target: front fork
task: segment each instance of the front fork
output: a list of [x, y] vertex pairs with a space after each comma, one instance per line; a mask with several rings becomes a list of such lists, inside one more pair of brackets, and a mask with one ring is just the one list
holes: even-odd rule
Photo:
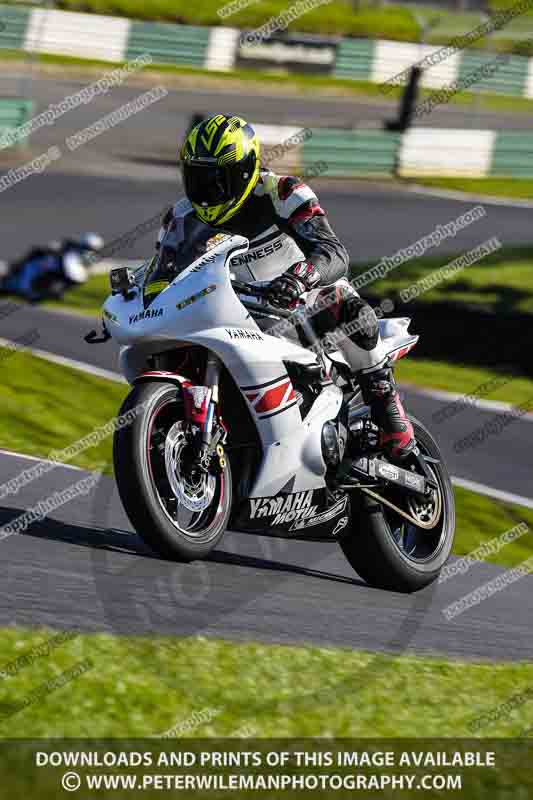
[[218, 407], [219, 399], [219, 383], [222, 364], [215, 354], [208, 353], [204, 381], [204, 385], [184, 385], [184, 402], [186, 419], [195, 433], [193, 467], [204, 472], [209, 471], [213, 457], [216, 453], [218, 465], [221, 470], [226, 466], [224, 444], [227, 437], [227, 432], [220, 418]]

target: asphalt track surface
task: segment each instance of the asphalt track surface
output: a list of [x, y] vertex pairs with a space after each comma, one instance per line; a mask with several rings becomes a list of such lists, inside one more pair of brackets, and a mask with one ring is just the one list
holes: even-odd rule
[[[312, 92], [292, 94], [268, 85], [254, 84], [252, 89], [242, 82], [236, 89], [219, 80], [215, 88], [193, 85], [176, 87], [168, 74], [161, 73], [156, 77], [144, 75], [131, 77], [127, 85], [116, 87], [106, 96], [101, 96], [81, 108], [70, 112], [52, 126], [40, 141], [51, 144], [57, 132], [69, 134], [92, 123], [101, 116], [132, 100], [145, 90], [159, 84], [169, 89], [168, 97], [160, 101], [146, 114], [140, 114], [134, 125], [139, 134], [139, 143], [172, 156], [175, 142], [169, 140], [168, 131], [172, 130], [180, 137], [190, 121], [191, 114], [237, 113], [255, 122], [330, 128], [381, 127], [384, 122], [397, 117], [398, 101], [378, 97], [366, 99], [351, 95], [318, 95]], [[530, 113], [481, 110], [474, 99], [473, 104], [462, 106], [443, 104], [417, 120], [415, 125], [423, 127], [506, 130], [530, 128]], [[24, 75], [14, 66], [3, 66], [0, 84], [3, 93], [15, 93], [33, 97], [41, 111], [99, 78], [99, 73], [79, 79], [65, 79], [35, 73], [32, 78], [25, 69]], [[126, 142], [122, 133], [109, 134], [118, 150], [127, 151], [135, 133], [130, 119]]]
[[[110, 478], [102, 478], [96, 489], [58, 509], [51, 517], [1, 542], [7, 567], [0, 603], [0, 624], [34, 625], [127, 633], [201, 634], [236, 639], [282, 642], [312, 642], [373, 650], [430, 652], [470, 658], [523, 659], [533, 656], [531, 578], [523, 578], [451, 621], [446, 621], [442, 609], [503, 571], [496, 567], [479, 563], [468, 572], [410, 597], [373, 590], [357, 579], [336, 545], [287, 542], [229, 533], [210, 560], [191, 565], [173, 564], [154, 557], [132, 532]], [[26, 181], [1, 195], [0, 238], [3, 257], [14, 257], [29, 244], [76, 231], [96, 229], [112, 240], [149, 218], [178, 194], [169, 168], [130, 161], [145, 130], [143, 121], [135, 134], [130, 127], [101, 136], [87, 151], [69, 156], [54, 169]], [[472, 202], [422, 197], [377, 186], [319, 182], [320, 195], [340, 235], [348, 242], [353, 258], [368, 260], [391, 254], [468, 209]], [[516, 421], [500, 434], [457, 457], [452, 444], [494, 414], [469, 408], [448, 423], [433, 425], [430, 416], [442, 406], [439, 400], [407, 394], [408, 407], [434, 430], [453, 474], [531, 498], [531, 421]], [[81, 338], [91, 323], [79, 317], [28, 307], [0, 321], [0, 337], [13, 338], [37, 327], [40, 348], [115, 371], [117, 357], [112, 345], [88, 347]], [[530, 242], [530, 210], [487, 205], [487, 217], [440, 247], [441, 252], [460, 252], [496, 234], [507, 244]], [[24, 488], [19, 494], [1, 501], [2, 525], [46, 497], [78, 481], [83, 472], [60, 467]], [[26, 458], [4, 454], [0, 458], [0, 481], [5, 481], [32, 464]], [[119, 256], [144, 257], [150, 253], [153, 238], [151, 233]], [[99, 118], [87, 106], [85, 122], [69, 120], [64, 136]], [[153, 135], [169, 142], [165, 130]], [[309, 124], [306, 119], [275, 121]], [[116, 146], [102, 141], [115, 135]]]
[[[131, 532], [110, 478], [103, 478], [89, 494], [75, 498], [41, 523], [34, 523], [27, 532], [4, 539], [1, 544], [6, 568], [0, 598], [0, 624], [152, 635], [156, 633], [211, 636], [220, 638], [285, 643], [315, 643], [376, 651], [436, 653], [471, 659], [515, 660], [533, 658], [531, 579], [525, 577], [448, 622], [442, 609], [500, 573], [500, 569], [479, 562], [468, 572], [410, 596], [371, 589], [356, 577], [336, 544], [286, 542], [228, 532], [209, 560], [188, 565], [170, 563], [153, 556]], [[81, 480], [84, 472], [59, 467], [29, 485], [18, 495], [2, 501], [0, 521], [6, 523], [40, 500]], [[15, 455], [0, 459], [0, 482], [33, 464]]]
[[[116, 175], [72, 174], [48, 171], [34, 175], [0, 194], [0, 258], [12, 259], [21, 255], [29, 245], [88, 230], [97, 230], [109, 243], [114, 241], [156, 215], [182, 195], [179, 179], [170, 168], [128, 164], [119, 166], [123, 173]], [[389, 257], [435, 230], [438, 225], [453, 221], [480, 202], [422, 195], [380, 184], [323, 180], [311, 182], [338, 235], [345, 242], [353, 262], [370, 262]], [[525, 246], [531, 244], [531, 208], [496, 205], [484, 201], [486, 216], [460, 231], [456, 236], [444, 239], [438, 248], [428, 251], [427, 255], [443, 256], [462, 253], [496, 235], [504, 246]], [[116, 254], [116, 258], [146, 258], [153, 252], [156, 232], [152, 232]], [[106, 162], [94, 159], [91, 164], [103, 169]], [[117, 162], [109, 162], [117, 169]]]

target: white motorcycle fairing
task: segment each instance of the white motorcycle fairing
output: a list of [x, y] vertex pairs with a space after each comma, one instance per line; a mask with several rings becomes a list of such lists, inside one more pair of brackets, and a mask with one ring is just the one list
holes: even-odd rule
[[[121, 371], [131, 384], [141, 380], [163, 380], [181, 383], [185, 380], [175, 373], [153, 370], [149, 367], [149, 356], [198, 345], [215, 354], [229, 372], [244, 398], [261, 445], [261, 457], [246, 495], [245, 508], [236, 509], [235, 527], [274, 535], [286, 533], [294, 538], [330, 538], [337, 535], [348, 521], [347, 496], [332, 504], [326, 498], [326, 466], [322, 451], [322, 433], [325, 422], [336, 420], [343, 404], [343, 391], [335, 382], [326, 382], [302, 421], [298, 397], [287, 371], [287, 362], [308, 366], [320, 364], [315, 353], [287, 340], [262, 332], [235, 292], [231, 281], [230, 259], [248, 250], [248, 240], [241, 236], [231, 236], [224, 239], [188, 266], [147, 305], [144, 299], [142, 280], [127, 293], [112, 294], [104, 304], [103, 315], [107, 329], [121, 346], [119, 361]], [[409, 320], [403, 318], [380, 321], [382, 338], [391, 360], [406, 354], [419, 338], [408, 333]], [[331, 358], [343, 362], [341, 353], [332, 353]]]
[[133, 287], [128, 300], [121, 294], [111, 295], [104, 304], [103, 315], [108, 332], [122, 345], [119, 360], [121, 371], [130, 383], [148, 369], [147, 359], [152, 354], [189, 345], [200, 345], [215, 353], [228, 370], [246, 400], [263, 448], [263, 457], [249, 497], [274, 497], [290, 484], [292, 494], [325, 488], [326, 465], [322, 456], [321, 435], [323, 424], [338, 415], [343, 399], [342, 389], [332, 384], [326, 386], [302, 422], [298, 401], [284, 362], [289, 361], [306, 365], [318, 363], [315, 354], [291, 342], [262, 333], [232, 287], [228, 262], [231, 257], [248, 251], [248, 240], [240, 236], [232, 236], [218, 244], [184, 270], [145, 308], [142, 286]]

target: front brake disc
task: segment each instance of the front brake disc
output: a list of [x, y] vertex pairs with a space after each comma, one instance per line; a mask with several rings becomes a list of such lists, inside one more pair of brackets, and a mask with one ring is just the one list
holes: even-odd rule
[[187, 444], [187, 438], [182, 422], [176, 422], [168, 431], [165, 442], [165, 464], [168, 481], [177, 500], [189, 511], [199, 513], [205, 511], [210, 505], [214, 496], [216, 485], [216, 480], [214, 476], [207, 473], [202, 473], [198, 482], [193, 484], [184, 474], [182, 459], [183, 452]]

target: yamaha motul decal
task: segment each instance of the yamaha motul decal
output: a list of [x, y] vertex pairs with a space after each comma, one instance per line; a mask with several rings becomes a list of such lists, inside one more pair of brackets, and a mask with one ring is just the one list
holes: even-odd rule
[[347, 497], [345, 496], [330, 508], [315, 516], [311, 519], [304, 519], [299, 518], [291, 525], [290, 530], [297, 530], [312, 526], [319, 525], [329, 521], [337, 516], [345, 510], [347, 502]]
[[294, 405], [298, 402], [298, 398], [294, 390], [289, 377], [286, 375], [267, 383], [255, 386], [241, 387], [244, 393], [246, 398], [259, 418], [265, 418], [279, 413], [286, 410]]
[[274, 526], [293, 521], [306, 519], [315, 515], [318, 507], [312, 504], [314, 490], [309, 490], [293, 494], [259, 498], [255, 499], [250, 498], [250, 519], [264, 518], [270, 526]]

